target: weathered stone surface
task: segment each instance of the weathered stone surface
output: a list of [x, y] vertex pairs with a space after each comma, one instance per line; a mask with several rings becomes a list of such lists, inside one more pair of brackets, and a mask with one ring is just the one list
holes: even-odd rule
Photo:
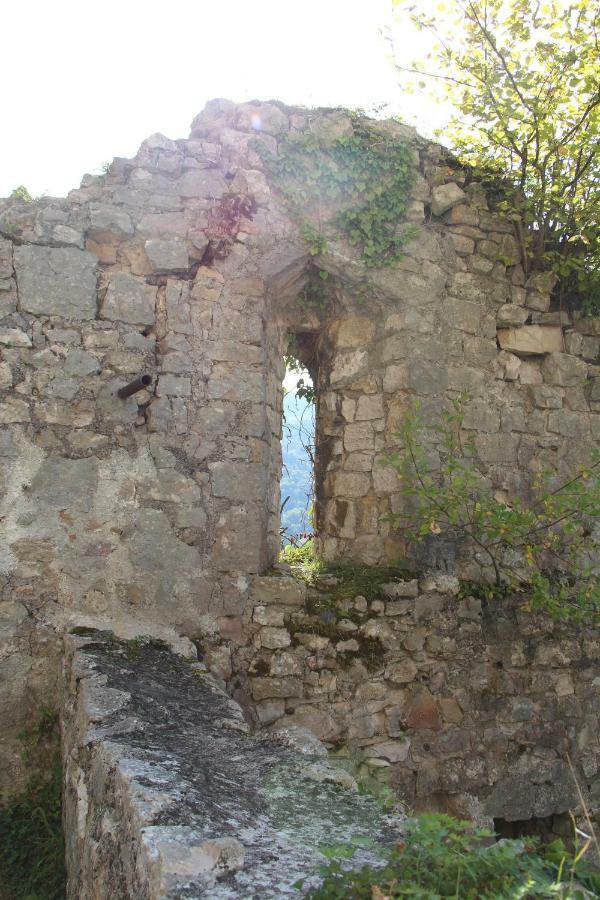
[[556, 327], [533, 325], [524, 325], [518, 328], [499, 328], [498, 333], [498, 340], [501, 348], [524, 356], [533, 355], [559, 353], [563, 348], [563, 340], [562, 329]]
[[102, 318], [138, 325], [152, 325], [155, 317], [156, 288], [146, 284], [141, 280], [123, 272], [118, 272], [111, 276], [101, 308], [101, 314]]
[[169, 241], [156, 239], [152, 239], [145, 242], [144, 249], [154, 271], [158, 273], [166, 273], [184, 271], [188, 269], [188, 254], [186, 246], [182, 241]]
[[[300, 877], [317, 886], [321, 856], [314, 849], [331, 837], [351, 842], [358, 834], [388, 844], [396, 834], [373, 798], [359, 795], [351, 775], [323, 759], [324, 748], [312, 735], [295, 727], [258, 739], [249, 737], [240, 707], [222, 692], [200, 664], [191, 664], [173, 655], [166, 646], [138, 640], [129, 644], [112, 641], [104, 633], [92, 632], [88, 638], [68, 636], [65, 666], [65, 808], [70, 896], [86, 899], [111, 896], [159, 898], [170, 897], [278, 897], [294, 891], [293, 885]], [[377, 859], [372, 851], [359, 850], [352, 864], [359, 866]]]
[[432, 190], [432, 199], [431, 208], [434, 215], [439, 216], [454, 207], [465, 202], [466, 196], [463, 190], [454, 182], [435, 186]]
[[37, 315], [53, 315], [78, 320], [89, 320], [95, 317], [97, 304], [96, 300], [97, 260], [90, 252], [68, 248], [54, 248], [31, 245], [21, 245], [14, 248], [14, 263], [19, 291], [19, 305], [22, 310]]
[[570, 387], [584, 384], [588, 370], [586, 363], [576, 357], [568, 355], [564, 353], [552, 353], [544, 361], [542, 367], [542, 374], [546, 383], [565, 387]]

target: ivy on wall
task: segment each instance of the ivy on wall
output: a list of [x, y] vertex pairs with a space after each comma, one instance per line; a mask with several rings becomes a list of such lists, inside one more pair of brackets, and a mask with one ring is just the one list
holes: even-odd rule
[[306, 211], [320, 201], [341, 206], [341, 210], [333, 215], [328, 223], [339, 229], [358, 250], [367, 267], [389, 266], [401, 258], [403, 246], [416, 235], [416, 229], [402, 222], [407, 210], [415, 174], [413, 152], [408, 144], [381, 133], [354, 118], [353, 134], [326, 141], [312, 134], [292, 135], [280, 139], [277, 156], [258, 141], [256, 147], [284, 198], [292, 216], [296, 219], [313, 255], [317, 255], [326, 249], [326, 241], [319, 227], [307, 218]]

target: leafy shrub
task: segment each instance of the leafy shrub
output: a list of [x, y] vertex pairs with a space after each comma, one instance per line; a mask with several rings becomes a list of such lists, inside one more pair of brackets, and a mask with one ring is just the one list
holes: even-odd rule
[[[441, 422], [425, 429], [416, 407], [406, 416], [400, 434], [401, 448], [386, 457], [385, 462], [397, 470], [405, 497], [409, 498], [410, 510], [390, 517], [395, 525], [404, 527], [406, 538], [418, 541], [444, 532], [455, 537], [470, 539], [487, 558], [495, 574], [496, 588], [529, 591], [529, 606], [546, 610], [557, 618], [579, 621], [585, 618], [599, 619], [600, 611], [600, 589], [592, 530], [600, 515], [600, 452], [593, 451], [588, 465], [580, 467], [571, 478], [557, 485], [553, 473], [543, 473], [534, 479], [532, 500], [528, 503], [516, 497], [506, 502], [496, 498], [489, 484], [477, 467], [475, 446], [463, 431], [465, 395], [453, 401], [451, 410], [442, 413]], [[435, 448], [425, 441], [428, 431], [434, 438]]]
[[491, 833], [484, 830], [476, 830], [468, 823], [459, 821], [443, 814], [427, 814], [408, 821], [403, 839], [383, 855], [381, 868], [365, 866], [359, 870], [348, 871], [342, 860], [353, 857], [356, 847], [324, 848], [324, 855], [332, 860], [322, 868], [323, 881], [320, 887], [308, 893], [310, 900], [391, 900], [395, 898], [413, 898], [423, 900], [450, 897], [460, 900], [512, 900], [516, 898], [569, 898], [575, 900], [598, 896], [600, 889], [600, 874], [591, 870], [581, 859], [582, 853], [571, 856], [560, 840], [544, 847], [534, 838], [493, 841]]

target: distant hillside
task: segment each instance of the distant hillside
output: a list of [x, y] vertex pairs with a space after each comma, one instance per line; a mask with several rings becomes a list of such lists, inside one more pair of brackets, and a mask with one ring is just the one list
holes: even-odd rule
[[312, 464], [303, 444], [314, 446], [314, 405], [296, 396], [294, 392], [289, 392], [284, 398], [284, 414], [282, 447], [283, 457], [283, 472], [281, 484], [281, 502], [290, 497], [283, 510], [281, 523], [288, 536], [312, 529], [308, 520], [308, 510], [311, 494]]

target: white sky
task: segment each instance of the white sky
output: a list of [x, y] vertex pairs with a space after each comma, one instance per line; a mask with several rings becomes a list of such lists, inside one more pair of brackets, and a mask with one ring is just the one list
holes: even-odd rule
[[[237, 101], [272, 98], [304, 105], [339, 105], [368, 108], [387, 102], [389, 114], [399, 114], [425, 134], [441, 124], [442, 111], [436, 110], [421, 96], [407, 96], [400, 90], [383, 33], [392, 26], [391, 0], [161, 0], [103, 0], [94, 4], [80, 0], [5, 0], [2, 13], [2, 111], [3, 133], [0, 143], [0, 196], [7, 196], [17, 185], [24, 184], [33, 195], [46, 194], [61, 196], [78, 185], [84, 172], [94, 172], [115, 156], [133, 156], [144, 137], [159, 131], [172, 138], [187, 137], [192, 118], [210, 98], [225, 97]], [[393, 25], [395, 57], [409, 61], [425, 47], [424, 38], [405, 26]]]

